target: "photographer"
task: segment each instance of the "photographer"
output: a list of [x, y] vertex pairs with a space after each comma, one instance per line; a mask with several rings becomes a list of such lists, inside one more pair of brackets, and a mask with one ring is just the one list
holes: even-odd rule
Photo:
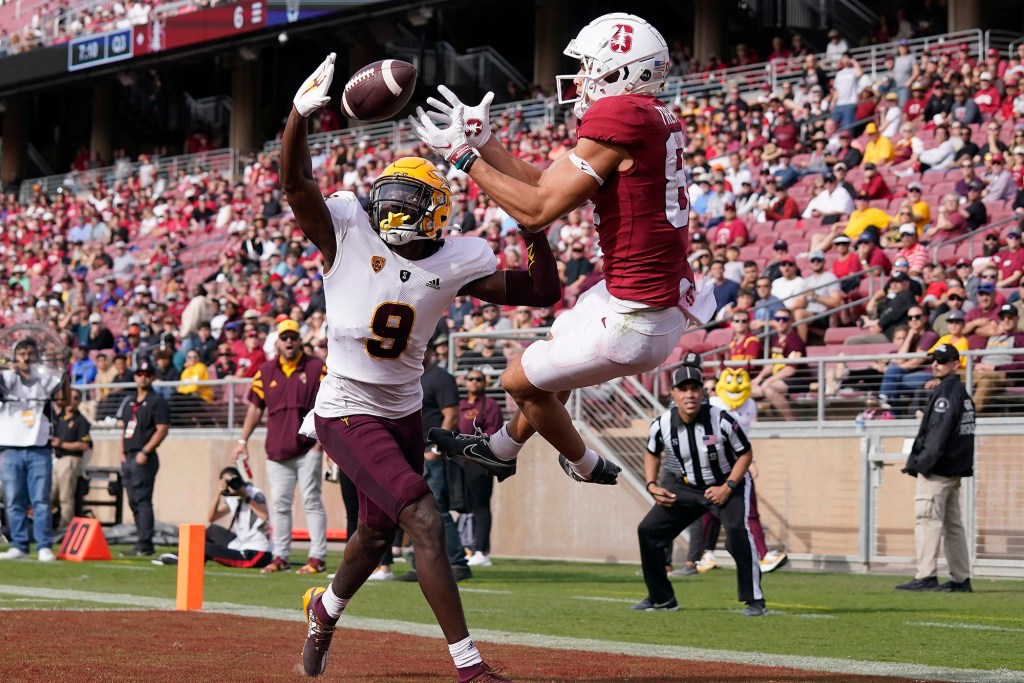
[[[268, 514], [266, 500], [263, 492], [251, 483], [245, 483], [236, 467], [226, 467], [221, 470], [218, 491], [210, 506], [206, 534], [205, 561], [211, 560], [229, 567], [260, 568], [270, 564], [272, 557], [272, 545], [268, 532]], [[227, 528], [213, 523], [227, 515], [232, 516]]]

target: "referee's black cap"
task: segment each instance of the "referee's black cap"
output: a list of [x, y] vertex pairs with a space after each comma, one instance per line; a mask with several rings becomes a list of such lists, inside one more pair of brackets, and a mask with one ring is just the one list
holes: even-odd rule
[[688, 366], [683, 365], [676, 370], [673, 376], [673, 387], [680, 387], [691, 382], [703, 387], [703, 375], [700, 369], [696, 367]]

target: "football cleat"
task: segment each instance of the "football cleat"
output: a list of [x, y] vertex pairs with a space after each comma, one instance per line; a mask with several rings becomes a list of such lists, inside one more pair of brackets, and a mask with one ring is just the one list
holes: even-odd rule
[[495, 476], [499, 482], [515, 474], [516, 470], [516, 460], [503, 460], [497, 457], [490, 449], [488, 436], [478, 429], [475, 435], [462, 434], [454, 431], [437, 428], [431, 428], [428, 432], [427, 440], [436, 445], [438, 451], [450, 460], [464, 459], [476, 463]]
[[315, 677], [323, 674], [326, 668], [331, 641], [335, 630], [335, 623], [318, 617], [315, 609], [326, 589], [322, 587], [315, 587], [307, 590], [303, 596], [303, 606], [308, 626], [308, 632], [302, 653], [303, 666], [305, 674], [310, 677]]
[[783, 551], [773, 550], [766, 553], [765, 557], [760, 560], [760, 569], [762, 573], [769, 573], [783, 566], [788, 563], [788, 557]]
[[565, 456], [560, 454], [559, 457], [559, 464], [566, 475], [575, 481], [583, 483], [591, 483], [605, 485], [617, 485], [617, 476], [621, 472], [621, 468], [599, 456], [599, 461], [589, 478], [585, 479], [578, 475], [572, 467], [571, 463]]

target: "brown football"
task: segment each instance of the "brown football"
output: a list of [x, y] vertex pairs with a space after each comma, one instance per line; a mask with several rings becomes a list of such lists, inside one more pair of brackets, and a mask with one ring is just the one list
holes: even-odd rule
[[399, 60], [388, 59], [369, 64], [356, 72], [345, 85], [341, 101], [341, 111], [347, 117], [368, 122], [384, 121], [393, 117], [409, 102], [416, 84], [417, 72], [413, 65]]

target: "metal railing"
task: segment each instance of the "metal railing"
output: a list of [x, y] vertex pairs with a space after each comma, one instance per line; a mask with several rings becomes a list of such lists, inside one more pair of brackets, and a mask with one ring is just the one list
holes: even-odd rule
[[936, 243], [927, 245], [927, 249], [931, 251], [933, 264], [939, 261], [938, 255], [941, 248], [968, 241], [968, 253], [966, 258], [973, 260], [975, 257], [975, 237], [994, 230], [1000, 230], [1007, 225], [1013, 223], [1017, 223], [1022, 219], [1017, 215], [1004, 218], [992, 223], [988, 223], [970, 232]]
[[[248, 404], [245, 399], [252, 382], [252, 378], [228, 378], [202, 381], [154, 381], [152, 390], [167, 399], [170, 406], [171, 426], [177, 428], [215, 428], [232, 429], [241, 428]], [[81, 410], [90, 421], [95, 429], [114, 429], [118, 428], [116, 414], [122, 401], [136, 391], [135, 383], [119, 383], [107, 384], [96, 383], [74, 385], [82, 394], [83, 400]], [[183, 393], [179, 391], [184, 386], [190, 393]]]
[[[309, 134], [308, 139], [309, 146], [320, 145], [327, 149], [336, 142], [348, 146], [355, 145], [362, 141], [370, 142], [385, 139], [393, 150], [407, 149], [421, 142], [413, 132], [406, 119], [391, 121], [321, 133]], [[555, 119], [555, 102], [541, 98], [505, 104], [493, 105], [490, 110], [491, 122], [498, 121], [503, 114], [511, 115], [522, 112], [524, 121], [531, 126], [541, 126], [551, 124]], [[272, 153], [280, 151], [280, 139], [266, 141], [263, 147], [263, 152]]]
[[[37, 191], [49, 195], [55, 195], [59, 190], [74, 193], [89, 190], [101, 183], [109, 186], [133, 176], [137, 175], [142, 163], [137, 161], [124, 164], [108, 166], [84, 171], [70, 171], [66, 173], [29, 179], [22, 182], [19, 188], [19, 202], [28, 203]], [[154, 178], [165, 178], [173, 181], [183, 171], [189, 174], [198, 168], [205, 172], [217, 170], [230, 180], [239, 174], [239, 151], [230, 148], [197, 153], [165, 157], [153, 156], [151, 161], [157, 168]]]

